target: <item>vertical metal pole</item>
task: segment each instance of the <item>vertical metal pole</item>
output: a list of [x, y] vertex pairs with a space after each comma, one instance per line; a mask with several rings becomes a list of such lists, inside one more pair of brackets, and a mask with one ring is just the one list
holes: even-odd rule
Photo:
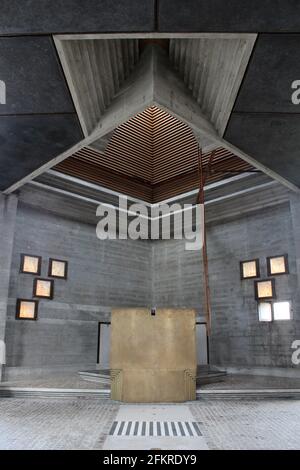
[[[207, 248], [206, 225], [205, 215], [204, 198], [204, 194], [205, 176], [203, 171], [202, 152], [198, 146], [198, 160], [199, 182], [199, 186], [198, 203], [203, 205], [204, 214], [203, 219], [203, 240], [202, 255], [203, 265], [204, 287], [204, 294], [205, 312], [207, 328], [207, 335], [209, 338], [211, 331], [211, 302], [210, 295], [209, 278], [208, 263]], [[213, 153], [210, 158], [213, 159]]]

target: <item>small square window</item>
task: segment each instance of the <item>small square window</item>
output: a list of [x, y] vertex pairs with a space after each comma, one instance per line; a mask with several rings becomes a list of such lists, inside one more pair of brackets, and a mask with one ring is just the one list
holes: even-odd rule
[[256, 259], [252, 260], [240, 261], [240, 267], [241, 279], [248, 279], [255, 278], [260, 276], [259, 261], [259, 259]]
[[40, 275], [42, 258], [39, 256], [29, 255], [25, 254], [21, 254], [21, 262], [20, 271], [21, 273], [32, 274]]
[[35, 320], [37, 319], [38, 309], [38, 302], [37, 300], [17, 299], [16, 314], [16, 319], [21, 320]]
[[288, 274], [288, 256], [286, 253], [285, 255], [281, 255], [267, 258], [267, 267], [268, 275], [270, 276], [275, 275]]
[[260, 322], [266, 322], [286, 320], [291, 320], [291, 305], [289, 301], [282, 301], [278, 302], [258, 302], [258, 313]]
[[258, 300], [271, 299], [275, 298], [275, 280], [273, 279], [265, 279], [267, 280], [255, 281], [255, 298]]
[[35, 297], [50, 299], [54, 298], [53, 297], [54, 285], [54, 281], [52, 280], [38, 278], [34, 280], [33, 295]]
[[274, 302], [273, 305], [273, 310], [274, 320], [290, 320], [291, 318], [291, 313], [290, 302], [284, 301], [282, 302]]
[[260, 302], [258, 305], [259, 321], [264, 322], [271, 322], [272, 320], [272, 304], [269, 302]]
[[49, 271], [48, 273], [49, 277], [59, 278], [62, 279], [67, 279], [68, 264], [67, 261], [49, 258]]

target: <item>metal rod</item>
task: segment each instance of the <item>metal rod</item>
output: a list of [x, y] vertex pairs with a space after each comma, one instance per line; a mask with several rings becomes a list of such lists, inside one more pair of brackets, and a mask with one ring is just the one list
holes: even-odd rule
[[198, 161], [199, 183], [199, 191], [197, 200], [198, 204], [203, 204], [203, 239], [202, 256], [203, 264], [204, 286], [205, 313], [207, 325], [207, 335], [209, 338], [211, 331], [211, 302], [210, 295], [209, 276], [208, 265], [207, 246], [206, 227], [205, 218], [204, 195], [204, 187], [207, 174], [210, 169], [211, 164], [214, 156], [214, 151], [211, 155], [207, 167], [205, 174], [203, 170], [202, 151], [198, 145]]

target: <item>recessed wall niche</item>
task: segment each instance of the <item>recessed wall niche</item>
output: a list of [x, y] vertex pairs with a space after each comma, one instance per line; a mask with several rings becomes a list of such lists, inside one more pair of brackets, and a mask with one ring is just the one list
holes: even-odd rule
[[20, 271], [21, 273], [30, 274], [40, 275], [41, 271], [41, 267], [42, 257], [40, 256], [25, 254], [21, 254], [21, 258]]
[[36, 300], [21, 299], [17, 299], [16, 310], [16, 319], [21, 320], [37, 320], [38, 310], [38, 301]]
[[262, 300], [273, 299], [276, 297], [275, 286], [275, 280], [273, 279], [264, 279], [266, 280], [261, 280], [255, 281], [254, 285], [255, 287], [255, 298], [258, 300]]
[[268, 276], [287, 274], [288, 274], [289, 271], [288, 266], [288, 257], [287, 253], [282, 255], [275, 256], [269, 257], [267, 257], [267, 268]]
[[48, 299], [53, 299], [54, 289], [54, 282], [53, 280], [38, 278], [34, 280], [33, 291], [33, 296], [36, 297]]
[[254, 259], [250, 260], [240, 261], [240, 269], [241, 279], [247, 279], [256, 278], [260, 276], [260, 274], [259, 259]]
[[67, 279], [68, 267], [68, 262], [63, 260], [55, 259], [51, 258], [49, 259], [49, 263], [48, 276], [50, 277], [63, 279]]

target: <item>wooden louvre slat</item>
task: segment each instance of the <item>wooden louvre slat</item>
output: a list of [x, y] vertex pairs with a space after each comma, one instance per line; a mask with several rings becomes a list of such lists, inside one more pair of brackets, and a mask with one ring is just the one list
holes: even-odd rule
[[[107, 187], [121, 193], [142, 199], [148, 202], [157, 202], [183, 193], [199, 187], [198, 162], [198, 144], [191, 129], [184, 123], [159, 108], [152, 106], [115, 129], [104, 153], [90, 147], [85, 147], [55, 167], [55, 169], [66, 174]], [[216, 148], [206, 183], [217, 181], [238, 173], [253, 170], [252, 166], [224, 148]], [[210, 159], [211, 151], [201, 155], [204, 169]]]

